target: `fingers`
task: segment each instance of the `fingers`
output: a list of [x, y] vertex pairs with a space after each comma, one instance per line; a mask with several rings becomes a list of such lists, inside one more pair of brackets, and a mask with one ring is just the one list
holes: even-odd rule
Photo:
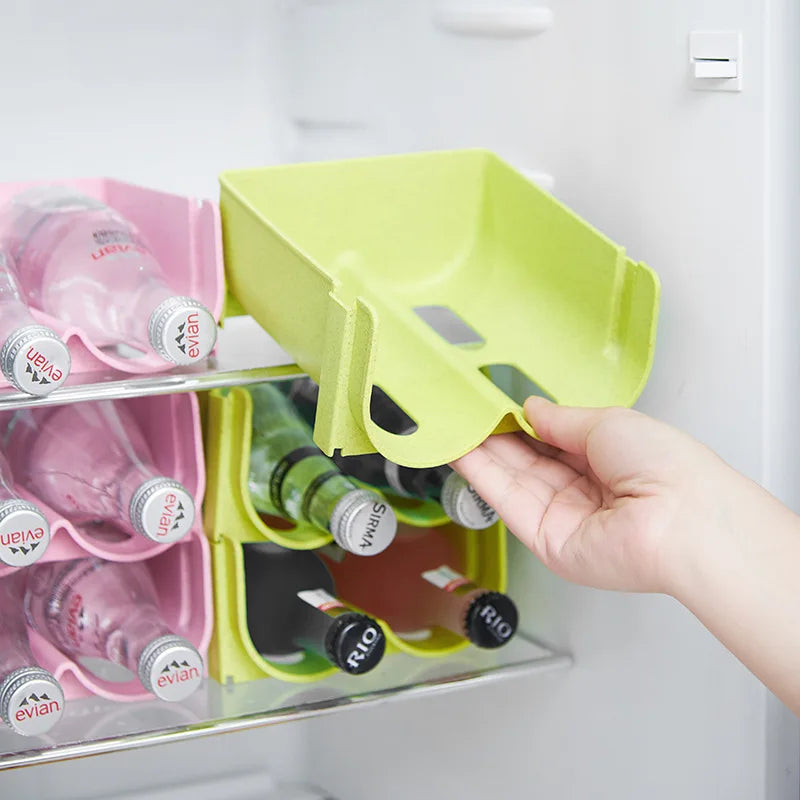
[[484, 442], [483, 447], [490, 452], [497, 462], [521, 475], [529, 474], [545, 482], [557, 491], [575, 480], [576, 472], [557, 458], [561, 451], [551, 448], [552, 455], [532, 446], [535, 441], [522, 432], [491, 436]]
[[609, 410], [601, 408], [585, 408], [560, 406], [541, 397], [533, 396], [527, 399], [524, 405], [524, 413], [537, 435], [545, 442], [571, 454], [586, 455], [587, 441], [592, 430]]

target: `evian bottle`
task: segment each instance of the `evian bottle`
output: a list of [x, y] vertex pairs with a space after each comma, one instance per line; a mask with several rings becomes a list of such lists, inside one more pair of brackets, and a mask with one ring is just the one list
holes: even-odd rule
[[62, 715], [64, 707], [64, 696], [60, 685], [53, 675], [37, 665], [30, 648], [23, 607], [25, 580], [22, 572], [0, 579], [0, 718], [15, 731], [24, 735], [40, 735], [52, 728]]
[[[475, 530], [486, 529], [498, 521], [498, 514], [478, 494], [467, 481], [447, 465], [423, 469], [400, 466], [375, 453], [353, 456], [343, 456], [337, 453], [332, 459], [343, 473], [395, 495], [403, 497], [433, 500], [441, 504], [443, 511], [451, 520], [464, 527]], [[377, 423], [390, 432], [404, 434], [414, 429], [413, 421], [384, 394], [376, 393], [371, 402], [371, 412]], [[319, 392], [318, 386], [308, 377], [293, 381], [288, 396], [306, 421], [313, 421]]]
[[164, 620], [158, 605], [158, 596], [150, 573], [145, 563], [119, 563], [93, 558], [37, 565], [29, 571], [25, 599], [25, 613], [30, 626], [63, 652], [89, 667], [94, 659], [108, 660], [137, 674], [143, 686], [162, 700], [177, 701], [184, 699], [201, 685], [204, 671], [203, 661], [197, 650], [188, 640], [175, 634]]
[[187, 489], [174, 479], [159, 474], [153, 464], [151, 452], [139, 426], [123, 401], [95, 401], [56, 407], [22, 409], [14, 414], [5, 433], [5, 450], [15, 481], [78, 526], [100, 521], [110, 522], [129, 533], [141, 535], [156, 542], [167, 544], [178, 540], [190, 532], [194, 519], [194, 503]]
[[49, 524], [41, 510], [34, 504], [20, 498], [14, 489], [10, 468], [4, 455], [0, 452], [0, 563], [15, 567], [21, 567], [29, 565], [40, 559], [49, 544], [50, 536]]
[[138, 230], [118, 213], [101, 202], [67, 187], [47, 186], [30, 189], [14, 197], [5, 213], [5, 226], [22, 287], [30, 303], [48, 313], [82, 328], [98, 346], [123, 344], [144, 352], [151, 349], [165, 360], [180, 364], [192, 364], [208, 355], [215, 344], [217, 329], [215, 320], [207, 308], [192, 298], [175, 294], [168, 284], [162, 269]]
[[377, 493], [359, 487], [343, 474], [314, 444], [310, 428], [297, 414], [285, 396], [274, 385], [264, 383], [247, 387], [253, 402], [252, 435], [248, 487], [256, 510], [309, 523], [330, 532], [341, 547], [358, 555], [373, 556], [387, 548], [395, 535], [397, 520], [391, 508]]
[[38, 323], [31, 313], [23, 299], [12, 259], [8, 252], [0, 247], [0, 368], [6, 379], [20, 391], [39, 396], [48, 394], [63, 383], [70, 371], [71, 361], [67, 346], [52, 329]]

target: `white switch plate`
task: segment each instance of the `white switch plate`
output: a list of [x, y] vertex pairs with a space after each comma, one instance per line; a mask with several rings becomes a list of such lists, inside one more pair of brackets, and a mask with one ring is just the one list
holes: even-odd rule
[[742, 91], [742, 36], [740, 31], [692, 31], [689, 37], [689, 57], [690, 79], [692, 88], [698, 90], [723, 91]]

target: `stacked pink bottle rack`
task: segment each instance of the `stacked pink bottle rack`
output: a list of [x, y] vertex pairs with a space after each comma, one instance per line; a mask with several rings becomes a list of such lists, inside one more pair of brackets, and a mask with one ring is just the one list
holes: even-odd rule
[[[218, 207], [211, 201], [165, 193], [106, 178], [80, 178], [76, 179], [57, 179], [0, 184], [0, 207], [15, 195], [36, 186], [63, 185], [102, 201], [123, 215], [143, 233], [153, 254], [165, 270], [176, 293], [190, 296], [204, 304], [218, 321], [222, 311], [224, 296], [224, 278], [221, 231]], [[108, 349], [99, 349], [84, 331], [34, 308], [32, 312], [36, 319], [56, 332], [68, 346], [72, 363], [69, 382], [75, 382], [74, 376], [81, 373], [106, 372], [110, 369], [137, 374], [149, 374], [169, 369], [175, 366], [152, 354], [129, 358]], [[0, 387], [8, 385], [0, 373]]]
[[[198, 512], [193, 528], [184, 538], [172, 544], [160, 544], [139, 536], [108, 541], [91, 537], [30, 493], [18, 488], [19, 494], [37, 504], [45, 513], [51, 528], [51, 541], [39, 563], [95, 556], [112, 561], [145, 561], [154, 579], [165, 620], [175, 632], [189, 640], [205, 659], [211, 635], [213, 621], [209, 549], [199, 512], [205, 488], [205, 475], [198, 400], [192, 393], [117, 400], [126, 404], [144, 433], [159, 472], [175, 478], [191, 493]], [[29, 631], [30, 643], [39, 665], [53, 674], [62, 685], [67, 700], [94, 694], [113, 700], [130, 701], [149, 697], [137, 679], [122, 683], [103, 680], [62, 653], [35, 632]], [[11, 567], [0, 567], [0, 577], [14, 571]]]

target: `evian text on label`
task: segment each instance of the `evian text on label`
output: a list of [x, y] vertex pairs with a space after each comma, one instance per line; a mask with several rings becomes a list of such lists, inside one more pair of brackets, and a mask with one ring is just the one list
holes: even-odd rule
[[185, 518], [183, 504], [179, 502], [177, 497], [173, 492], [166, 495], [160, 516], [158, 522], [157, 536], [163, 537], [169, 535], [171, 530], [178, 528], [180, 521]]
[[0, 544], [5, 546], [26, 544], [40, 540], [44, 537], [44, 528], [38, 527], [33, 529], [16, 531], [0, 534]]
[[26, 352], [26, 358], [29, 363], [44, 376], [48, 376], [51, 381], [55, 382], [60, 381], [63, 376], [63, 371], [59, 369], [42, 354], [35, 347], [31, 345]]
[[159, 688], [164, 688], [189, 681], [199, 680], [200, 673], [197, 667], [191, 667], [184, 661], [183, 668], [174, 670], [170, 669], [163, 671], [156, 681]]
[[386, 503], [373, 503], [372, 510], [368, 519], [365, 532], [360, 542], [359, 547], [363, 550], [373, 546], [374, 538], [381, 521], [387, 510]]
[[39, 717], [46, 716], [52, 713], [61, 711], [61, 707], [58, 701], [52, 700], [46, 695], [38, 696], [33, 695], [24, 699], [15, 713], [15, 718], [17, 722], [22, 722]]
[[358, 669], [359, 665], [371, 651], [375, 642], [378, 637], [378, 630], [374, 627], [370, 626], [364, 630], [360, 640], [346, 658], [346, 662], [353, 670]]

